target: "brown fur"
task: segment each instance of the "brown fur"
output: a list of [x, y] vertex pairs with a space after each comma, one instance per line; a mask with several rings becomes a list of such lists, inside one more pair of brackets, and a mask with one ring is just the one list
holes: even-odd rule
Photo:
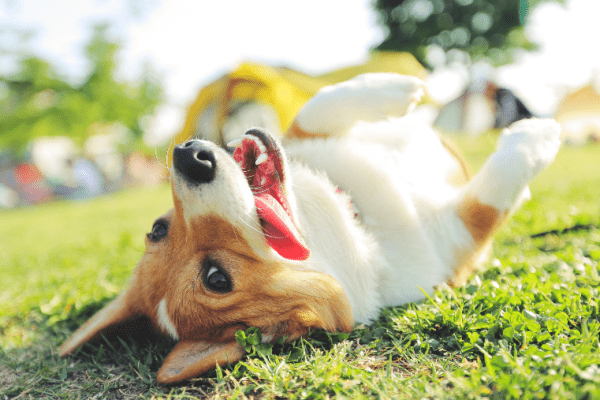
[[329, 134], [315, 133], [306, 131], [300, 127], [298, 123], [295, 120], [285, 133], [285, 139], [297, 139], [302, 140], [306, 139], [325, 138], [329, 137]]
[[[159, 382], [170, 383], [196, 376], [214, 367], [239, 360], [245, 352], [235, 341], [235, 331], [253, 326], [261, 328], [264, 335], [273, 339], [284, 336], [291, 340], [306, 334], [310, 328], [321, 328], [332, 331], [350, 331], [353, 323], [350, 306], [341, 286], [330, 276], [290, 265], [260, 261], [241, 234], [230, 222], [213, 215], [196, 216], [187, 224], [183, 216], [182, 202], [174, 195], [175, 208], [162, 217], [169, 225], [169, 235], [156, 243], [146, 238], [146, 251], [134, 272], [130, 287], [82, 326], [58, 351], [63, 357], [115, 324], [125, 321], [138, 315], [147, 315], [156, 326], [160, 326], [157, 310], [160, 301], [166, 298], [167, 312], [181, 341], [167, 358], [158, 376]], [[233, 290], [225, 294], [211, 291], [203, 285], [203, 261], [208, 257], [217, 261], [229, 275], [233, 283]]]
[[501, 214], [499, 210], [494, 207], [480, 203], [477, 199], [467, 196], [458, 209], [459, 216], [463, 221], [477, 245], [481, 245], [486, 239], [488, 239], [499, 225], [506, 215]]
[[157, 376], [157, 380], [162, 383], [167, 384], [175, 383], [182, 380], [195, 377], [210, 369], [214, 368], [217, 364], [222, 367], [233, 361], [238, 360], [245, 354], [243, 347], [239, 346], [235, 341], [226, 343], [212, 343], [201, 341], [182, 341], [177, 344], [175, 348], [165, 360], [163, 366]]
[[475, 271], [487, 260], [491, 249], [492, 242], [491, 237], [474, 251], [470, 250], [458, 255], [456, 265], [454, 269], [454, 276], [447, 281], [448, 285], [454, 287], [459, 287], [466, 283], [468, 279], [472, 274]]
[[481, 264], [487, 260], [491, 247], [491, 241], [495, 232], [506, 219], [508, 213], [502, 213], [494, 207], [480, 203], [477, 199], [472, 196], [467, 196], [459, 206], [458, 210], [459, 216], [463, 221], [465, 226], [470, 233], [475, 243], [475, 248], [470, 250], [463, 255], [457, 255], [457, 263], [455, 269], [455, 275], [447, 282], [452, 286], [459, 286], [465, 283], [470, 275], [479, 268]]

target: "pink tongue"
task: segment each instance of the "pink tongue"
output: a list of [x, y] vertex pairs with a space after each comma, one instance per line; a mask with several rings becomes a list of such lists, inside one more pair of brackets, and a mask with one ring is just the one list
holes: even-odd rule
[[259, 216], [263, 223], [263, 228], [268, 244], [283, 257], [292, 260], [305, 260], [309, 257], [310, 253], [293, 223], [291, 219], [280, 204], [269, 193], [263, 193], [255, 196], [255, 203]]

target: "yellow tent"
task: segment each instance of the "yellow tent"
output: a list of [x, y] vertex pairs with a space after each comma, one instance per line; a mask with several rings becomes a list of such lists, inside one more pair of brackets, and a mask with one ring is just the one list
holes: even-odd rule
[[287, 68], [278, 68], [252, 63], [243, 63], [235, 70], [201, 89], [198, 96], [189, 109], [183, 130], [175, 138], [174, 143], [180, 143], [192, 137], [198, 137], [211, 140], [223, 146], [222, 129], [235, 104], [247, 102], [255, 102], [271, 106], [275, 111], [281, 132], [285, 132], [304, 103], [322, 87], [346, 80], [363, 73], [372, 72], [392, 72], [419, 77], [423, 79], [428, 75], [426, 70], [410, 53], [378, 52], [372, 54], [369, 60], [364, 64], [334, 71], [317, 77], [309, 76]]
[[600, 93], [591, 83], [567, 95], [561, 102], [555, 115], [555, 119], [561, 124], [562, 130], [562, 139], [568, 143], [573, 144], [582, 144], [589, 140], [596, 141], [600, 141]]

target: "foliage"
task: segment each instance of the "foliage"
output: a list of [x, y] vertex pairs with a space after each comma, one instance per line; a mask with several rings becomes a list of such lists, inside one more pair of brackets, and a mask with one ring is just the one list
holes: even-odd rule
[[[511, 53], [515, 48], [534, 49], [534, 45], [525, 38], [522, 25], [529, 10], [529, 0], [492, 1], [488, 0], [376, 0], [374, 6], [379, 16], [380, 24], [387, 28], [387, 36], [375, 49], [386, 50], [409, 51], [425, 64], [427, 57], [427, 52], [433, 48], [439, 48], [447, 52], [451, 49], [457, 49], [465, 51], [474, 59], [485, 57], [494, 64], [504, 64], [511, 61]], [[531, 7], [540, 1], [532, 1]]]
[[[250, 353], [237, 365], [220, 368], [190, 382], [174, 386], [157, 386], [156, 373], [173, 344], [168, 338], [121, 336], [84, 345], [74, 356], [61, 360], [55, 351], [68, 335], [121, 290], [143, 250], [143, 237], [154, 219], [172, 205], [169, 187], [131, 190], [77, 204], [63, 202], [0, 213], [0, 256], [0, 398], [163, 398], [176, 399], [209, 398], [369, 399], [373, 398], [556, 399], [600, 398], [600, 298], [598, 288], [600, 281], [600, 170], [596, 166], [600, 151], [599, 146], [561, 149], [555, 163], [531, 186], [533, 197], [498, 234], [490, 262], [463, 287], [457, 289], [441, 288], [426, 301], [383, 310], [377, 322], [359, 326], [350, 334], [331, 334], [316, 330], [307, 338], [290, 343], [263, 344], [256, 328], [237, 333], [237, 339]], [[496, 138], [492, 135], [457, 141], [476, 170], [494, 148]]]
[[115, 81], [116, 60], [119, 44], [107, 37], [108, 26], [96, 26], [85, 52], [91, 67], [90, 73], [82, 84], [76, 85], [69, 82], [67, 78], [60, 77], [50, 63], [32, 55], [21, 55], [17, 73], [9, 77], [0, 77], [0, 129], [0, 146], [19, 150], [34, 137], [68, 135], [81, 143], [94, 129], [94, 125], [118, 122], [128, 128], [135, 137], [140, 138], [143, 132], [141, 125], [142, 118], [152, 113], [161, 101], [163, 92], [160, 83], [149, 68], [145, 70], [137, 84]]

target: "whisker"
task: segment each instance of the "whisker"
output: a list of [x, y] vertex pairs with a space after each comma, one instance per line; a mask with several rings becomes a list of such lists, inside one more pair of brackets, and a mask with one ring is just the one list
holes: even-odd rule
[[[168, 169], [168, 167], [166, 165], [167, 156], [165, 159], [165, 163], [163, 164], [160, 160], [158, 156], [158, 148], [155, 148], [155, 159], [158, 164], [165, 169], [169, 170]], [[169, 154], [167, 153], [169, 152], [165, 152], [165, 155]]]
[[252, 230], [265, 236], [266, 237], [278, 239], [284, 238], [281, 236], [268, 235], [264, 230], [260, 230], [260, 231], [252, 226], [248, 223], [239, 217], [238, 217], [242, 222]]
[[251, 225], [240, 216], [238, 216], [238, 219], [245, 225], [252, 230], [258, 233], [259, 233], [263, 234], [262, 230], [260, 231], [256, 228]]

